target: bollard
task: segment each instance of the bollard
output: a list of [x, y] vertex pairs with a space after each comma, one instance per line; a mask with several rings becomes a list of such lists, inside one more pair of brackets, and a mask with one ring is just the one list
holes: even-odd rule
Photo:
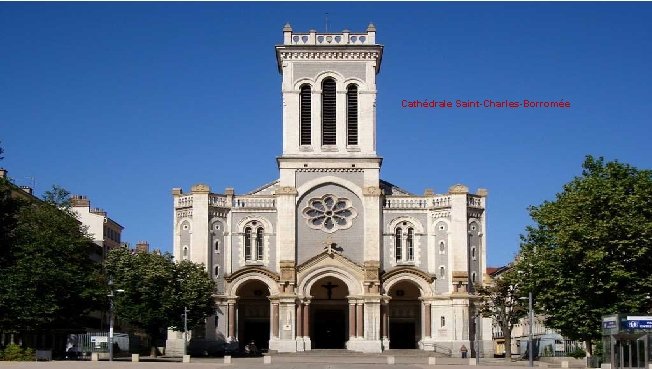
[[91, 361], [99, 361], [99, 353], [95, 352], [92, 352], [91, 355]]
[[263, 363], [266, 364], [271, 364], [271, 356], [267, 355], [265, 356], [263, 356]]
[[428, 360], [428, 364], [431, 365], [436, 365], [436, 357], [429, 357]]
[[561, 367], [564, 368], [569, 368], [569, 361], [565, 360], [563, 361], [561, 361]]
[[390, 365], [394, 365], [395, 363], [395, 357], [393, 356], [387, 356], [387, 364]]
[[224, 358], [224, 364], [231, 364], [231, 356], [227, 355], [225, 355]]
[[471, 358], [469, 359], [469, 363], [468, 365], [472, 366], [476, 366], [477, 364], [477, 359], [475, 358]]
[[189, 363], [191, 362], [191, 358], [190, 355], [183, 355], [183, 363]]
[[138, 354], [132, 354], [131, 356], [132, 362], [138, 362], [140, 361], [139, 358], [140, 355]]

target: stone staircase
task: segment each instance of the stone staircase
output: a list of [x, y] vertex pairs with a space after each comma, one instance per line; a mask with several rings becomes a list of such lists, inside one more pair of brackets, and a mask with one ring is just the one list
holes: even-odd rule
[[268, 354], [285, 362], [324, 363], [339, 362], [344, 360], [349, 363], [370, 363], [386, 364], [388, 357], [393, 356], [397, 362], [408, 363], [427, 363], [428, 357], [436, 357], [441, 358], [448, 357], [447, 355], [430, 351], [396, 349], [383, 351], [382, 353], [366, 353], [351, 351], [344, 349], [312, 349], [314, 350], [292, 353], [279, 353], [272, 351]]

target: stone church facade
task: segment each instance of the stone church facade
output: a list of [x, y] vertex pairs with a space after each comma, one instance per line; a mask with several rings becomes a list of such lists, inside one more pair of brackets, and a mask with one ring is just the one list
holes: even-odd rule
[[[472, 352], [476, 342], [486, 355], [492, 350], [490, 321], [474, 316], [473, 285], [486, 281], [486, 189], [471, 194], [466, 186], [455, 185], [442, 195], [426, 190], [422, 196], [413, 194], [379, 178], [382, 159], [376, 152], [376, 77], [380, 70], [384, 47], [376, 42], [376, 29], [370, 24], [365, 33], [295, 33], [288, 24], [283, 29], [283, 44], [275, 46], [279, 71], [282, 75], [283, 117], [283, 152], [278, 159], [279, 179], [243, 195], [228, 187], [222, 195], [199, 183], [188, 194], [174, 188], [174, 255], [177, 260], [187, 259], [204, 264], [217, 282], [215, 315], [206, 320], [206, 325], [192, 331], [192, 341], [242, 346], [254, 339], [258, 347], [285, 352], [335, 348], [377, 353], [390, 348], [415, 348], [459, 357], [462, 344]], [[170, 332], [167, 344], [170, 352], [183, 343], [180, 332]]]

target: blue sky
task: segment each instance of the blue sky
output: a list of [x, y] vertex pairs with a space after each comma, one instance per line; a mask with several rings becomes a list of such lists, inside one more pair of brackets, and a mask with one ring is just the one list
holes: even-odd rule
[[[377, 27], [377, 41], [385, 46], [381, 72], [378, 77], [377, 148], [384, 160], [381, 177], [419, 195], [428, 187], [441, 194], [456, 182], [488, 189], [488, 265], [509, 263], [519, 246], [519, 236], [530, 221], [526, 207], [552, 198], [579, 171], [585, 154], [620, 160], [642, 168], [652, 168], [650, 133], [652, 71], [652, 3], [300, 3], [0, 3], [0, 140], [6, 156], [0, 164], [18, 184], [30, 184], [34, 176], [38, 194], [55, 184], [87, 197], [125, 227], [123, 241], [148, 240], [154, 248], [172, 249], [172, 188], [207, 182], [215, 193], [231, 187], [241, 194], [277, 178], [276, 158], [281, 152], [281, 78], [276, 69], [274, 45], [282, 42], [282, 26], [289, 21], [296, 32], [325, 28], [324, 13], [329, 12], [329, 30], [362, 32], [371, 20]], [[402, 109], [402, 99], [495, 100], [570, 100], [571, 109]]]

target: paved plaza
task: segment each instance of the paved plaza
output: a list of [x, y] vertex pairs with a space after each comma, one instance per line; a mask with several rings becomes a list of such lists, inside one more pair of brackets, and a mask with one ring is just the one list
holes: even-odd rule
[[[499, 359], [481, 359], [478, 365], [469, 365], [469, 359], [449, 358], [436, 358], [436, 365], [428, 365], [429, 356], [421, 355], [355, 354], [350, 355], [326, 354], [321, 355], [287, 354], [271, 355], [271, 363], [265, 365], [263, 357], [253, 358], [232, 358], [230, 364], [225, 364], [224, 358], [192, 358], [191, 363], [182, 363], [180, 359], [169, 359], [163, 358], [151, 359], [143, 356], [140, 362], [132, 362], [125, 358], [120, 358], [112, 362], [104, 361], [95, 362], [85, 361], [18, 362], [0, 362], [0, 367], [20, 368], [40, 368], [67, 369], [88, 368], [135, 369], [139, 368], [188, 369], [202, 369], [230, 367], [241, 369], [345, 369], [349, 368], [358, 369], [469, 369], [478, 368], [489, 369], [527, 367], [527, 361], [520, 361], [507, 363]], [[394, 358], [394, 364], [387, 363]], [[539, 366], [539, 363], [535, 362], [535, 366]]]

